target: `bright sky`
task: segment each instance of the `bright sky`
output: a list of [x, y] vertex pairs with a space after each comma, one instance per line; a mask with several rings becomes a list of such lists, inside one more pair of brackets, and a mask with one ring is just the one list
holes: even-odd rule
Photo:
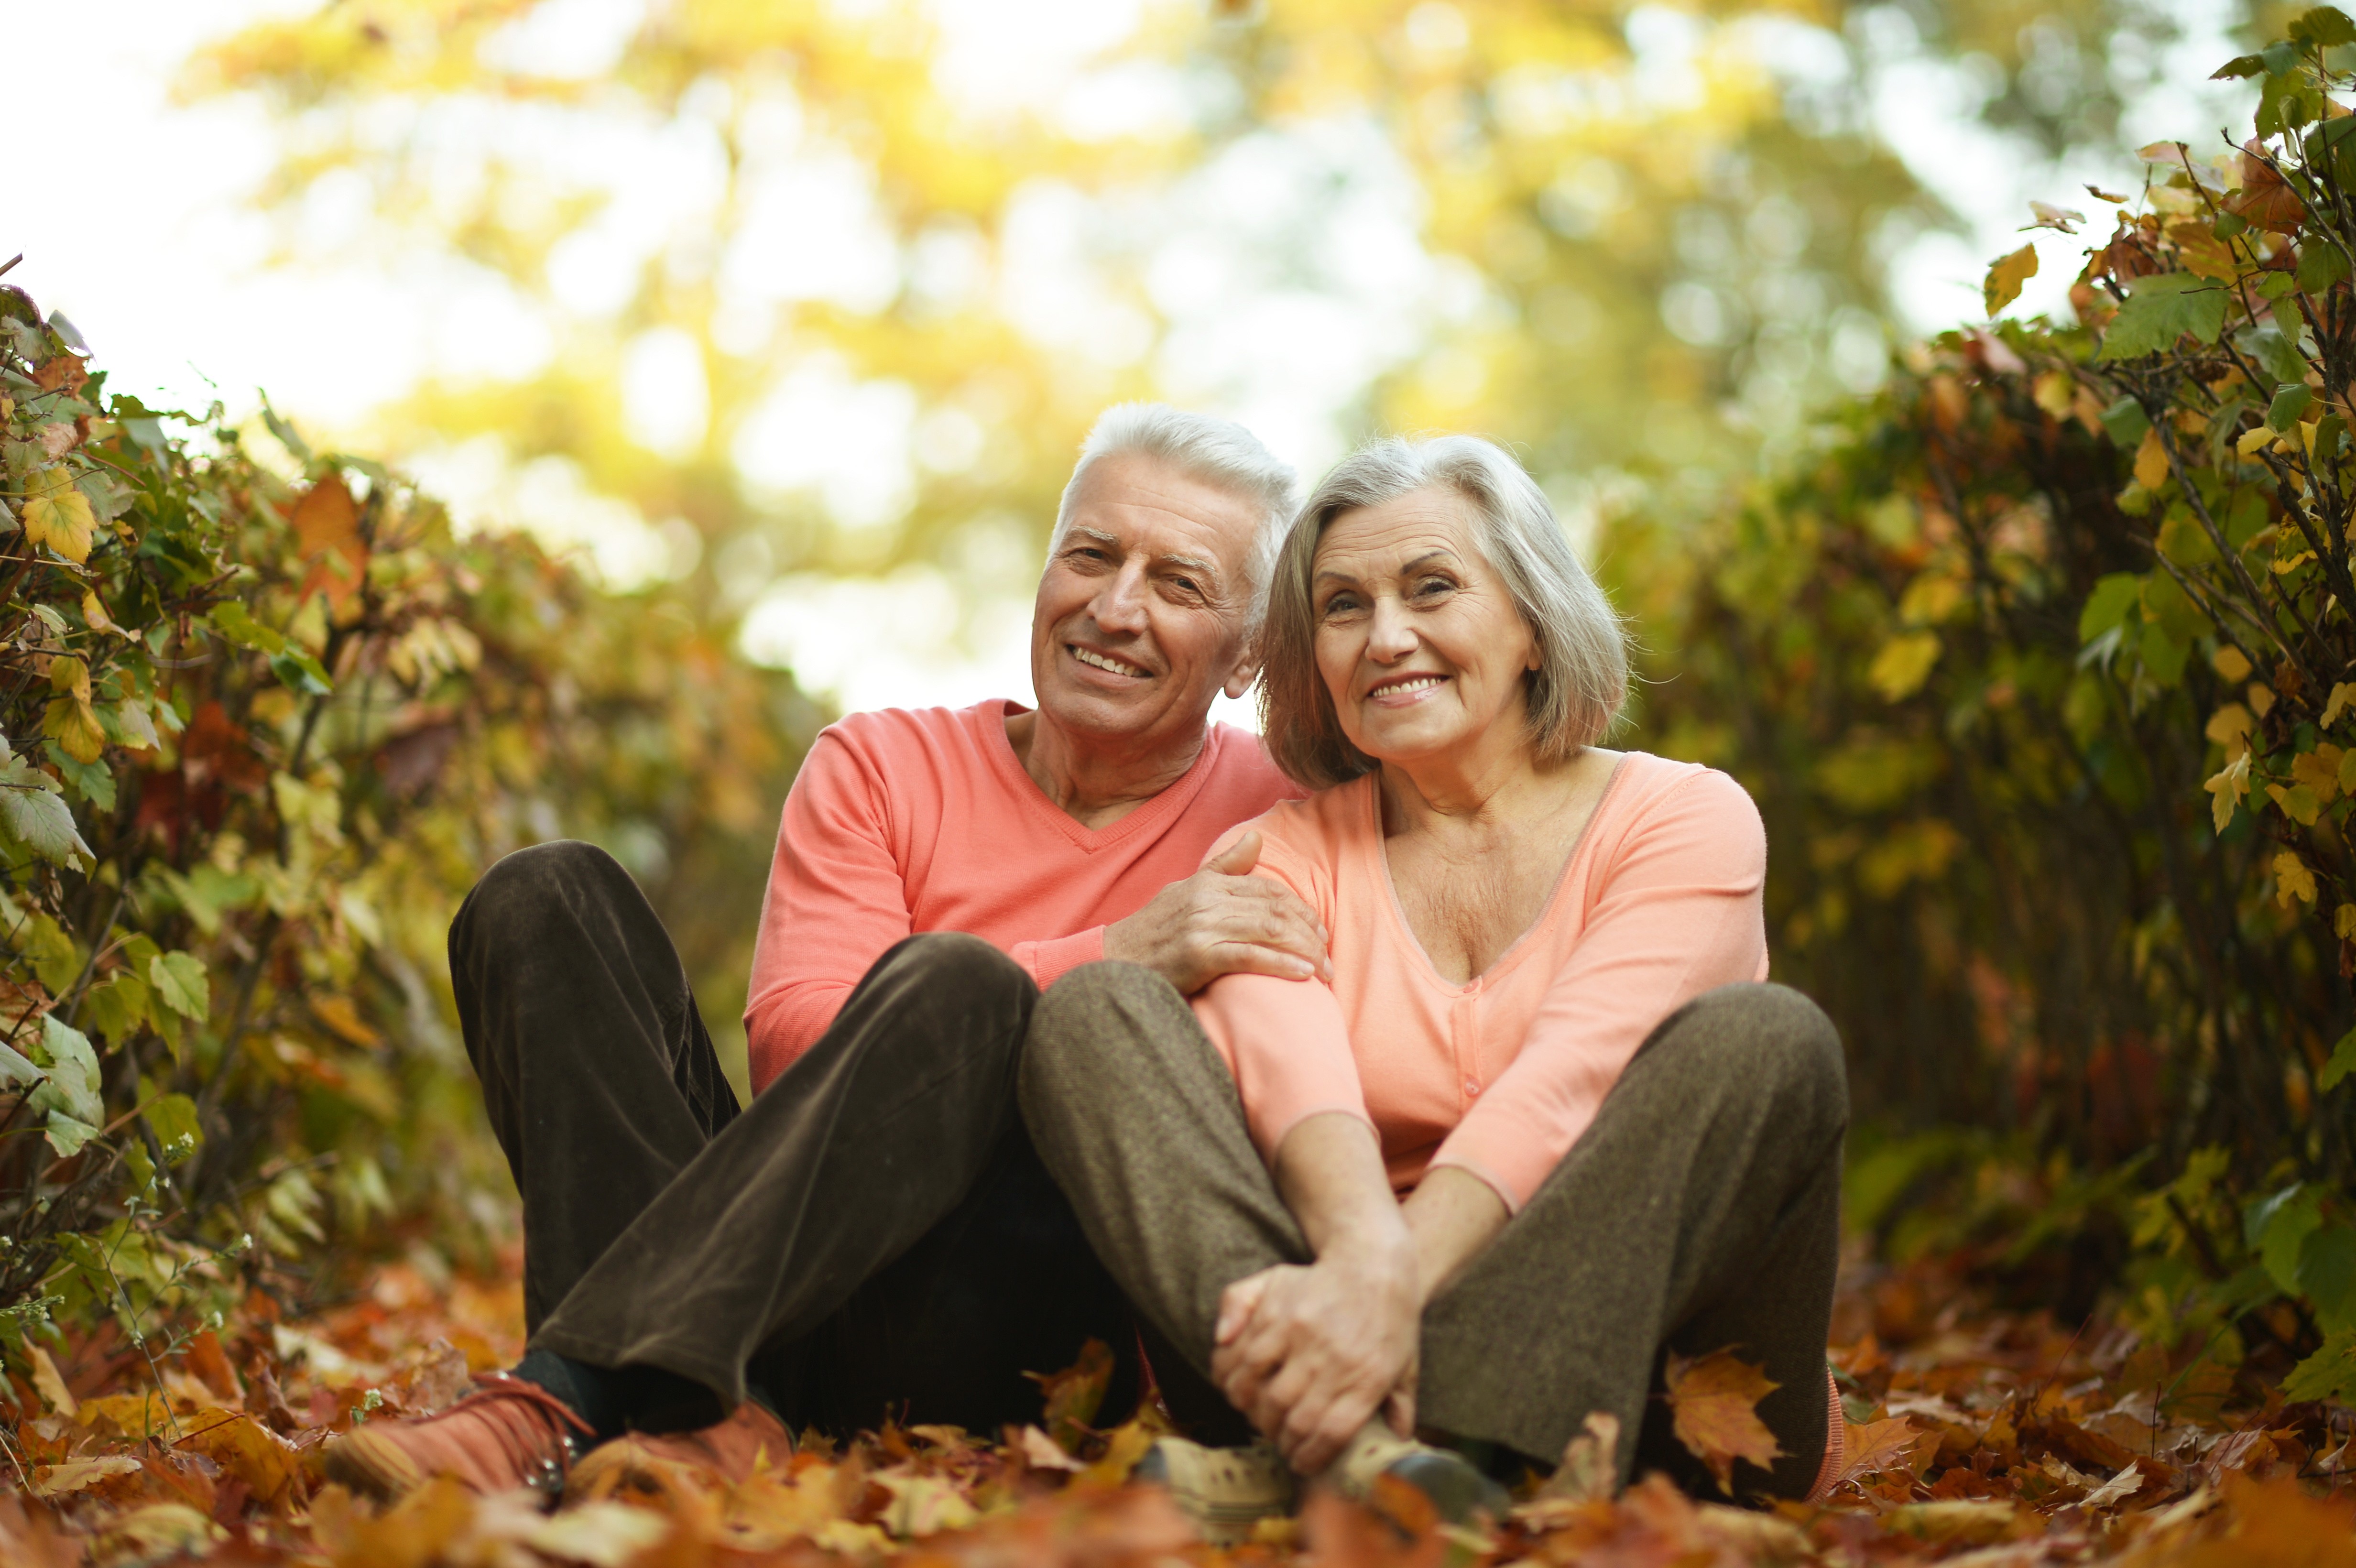
[[[11, 73], [11, 111], [18, 123], [73, 124], [70, 157], [103, 178], [77, 184], [72, 202], [13, 203], [0, 221], [0, 257], [27, 252], [10, 279], [73, 319], [123, 389], [197, 407], [217, 393], [242, 412], [264, 386], [282, 412], [346, 431], [426, 374], [513, 368], [548, 356], [569, 316], [594, 315], [635, 263], [629, 238], [691, 219], [699, 190], [692, 135], [579, 150], [627, 186], [610, 235], [592, 235], [558, 259], [552, 304], [528, 305], [481, 277], [408, 256], [356, 257], [348, 241], [366, 231], [364, 193], [329, 182], [315, 194], [284, 255], [274, 226], [242, 205], [273, 161], [269, 129], [251, 104], [174, 105], [169, 79], [192, 47], [260, 16], [306, 9], [316, 0], [2, 0], [12, 60], [58, 65]], [[1242, 142], [1195, 173], [1160, 210], [1119, 214], [1169, 327], [1153, 368], [1172, 397], [1242, 419], [1306, 472], [1336, 456], [1335, 417], [1370, 377], [1414, 355], [1423, 333], [1473, 303], [1468, 279], [1424, 252], [1417, 238], [1419, 194], [1371, 128], [1332, 124]], [[980, 529], [967, 560], [873, 581], [787, 576], [753, 603], [744, 637], [749, 654], [796, 667], [806, 685], [851, 708], [1026, 696], [1027, 563]], [[1874, 12], [1865, 30], [1878, 65], [1875, 128], [1965, 219], [1971, 233], [1905, 240], [1890, 261], [1904, 325], [1925, 333], [1975, 317], [1987, 261], [2017, 246], [2029, 197], [2092, 209], [2083, 182], [2129, 189], [2140, 177], [2131, 161], [2048, 168], [1968, 118], [1987, 91], [1973, 68], [1930, 61], [1896, 6]], [[973, 103], [1055, 101], [1070, 124], [1108, 129], [1183, 110], [1168, 79], [1086, 72], [1087, 59], [1135, 27], [1141, 0], [934, 0], [952, 38], [938, 72], [945, 89]], [[840, 517], [891, 519], [916, 461], [955, 464], [964, 435], [884, 388], [858, 389], [818, 363], [790, 376], [736, 456], [755, 485], [816, 487]], [[417, 466], [462, 517], [581, 544], [611, 581], [637, 581], [692, 560], [692, 535], [590, 493], [560, 460], [512, 469], [495, 448], [438, 453]], [[1091, 214], [1076, 196], [1042, 189], [1012, 216], [1006, 312], [1038, 337], [1118, 356], [1151, 335], [1088, 276]], [[807, 277], [757, 256], [743, 272], [771, 289], [854, 303], [892, 263], [855, 169], [795, 152], [791, 126], [780, 128], [782, 197], [798, 219], [798, 254], [841, 259]], [[2201, 83], [2225, 56], [2226, 0], [2172, 0], [2189, 35], [2155, 73], [2174, 86], [2136, 101], [2130, 131], [2136, 141], [2221, 123], [2236, 97]], [[552, 0], [503, 47], [546, 70], [593, 77], [616, 58], [644, 0]], [[1674, 93], [1695, 25], [1680, 13], [1648, 7], [1630, 22], [1643, 77]], [[2041, 232], [2042, 266], [2019, 309], [2058, 306], [2085, 240]], [[652, 402], [651, 440], [695, 440], [699, 383]], [[1840, 53], [1831, 39], [1793, 22], [1775, 34], [1796, 71]], [[1304, 201], [1322, 201], [1309, 231], [1347, 239], [1306, 283], [1299, 277]], [[633, 347], [633, 384], [659, 387], [679, 347], [652, 334]], [[952, 243], [909, 264], [955, 288], [959, 262]], [[841, 244], [808, 244], [810, 214], [831, 214]]]

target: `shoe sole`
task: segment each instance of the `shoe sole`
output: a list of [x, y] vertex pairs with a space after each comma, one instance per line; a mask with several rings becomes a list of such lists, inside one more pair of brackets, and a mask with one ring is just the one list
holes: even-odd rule
[[1440, 1520], [1452, 1525], [1468, 1525], [1478, 1513], [1503, 1520], [1510, 1504], [1505, 1489], [1462, 1456], [1446, 1451], [1427, 1450], [1408, 1455], [1387, 1467], [1385, 1473], [1414, 1487], [1430, 1499]]
[[425, 1477], [401, 1450], [370, 1441], [372, 1435], [365, 1431], [350, 1433], [329, 1447], [322, 1459], [322, 1468], [327, 1479], [381, 1502], [396, 1502], [423, 1484]]

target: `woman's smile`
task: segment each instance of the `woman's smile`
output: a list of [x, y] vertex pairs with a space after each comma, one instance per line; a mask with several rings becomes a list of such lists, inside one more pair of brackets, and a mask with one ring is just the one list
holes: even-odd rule
[[1449, 682], [1451, 677], [1438, 673], [1419, 671], [1393, 675], [1380, 678], [1367, 688], [1365, 700], [1382, 703], [1384, 707], [1403, 708], [1419, 702], [1431, 696]]

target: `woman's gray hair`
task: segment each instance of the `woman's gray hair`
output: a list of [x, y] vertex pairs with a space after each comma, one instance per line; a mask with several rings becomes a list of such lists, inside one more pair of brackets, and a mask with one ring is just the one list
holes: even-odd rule
[[1466, 502], [1475, 544], [1504, 583], [1537, 645], [1539, 665], [1526, 677], [1526, 710], [1531, 745], [1544, 761], [1565, 759], [1607, 734], [1621, 715], [1628, 687], [1627, 637], [1622, 620], [1573, 552], [1543, 492], [1509, 453], [1489, 441], [1465, 435], [1422, 439], [1381, 438], [1354, 452], [1324, 478], [1296, 517], [1276, 563], [1267, 623], [1260, 703], [1264, 737], [1286, 775], [1311, 790], [1330, 787], [1369, 772], [1377, 764], [1347, 740], [1316, 665], [1312, 578], [1317, 546], [1327, 527], [1339, 516], [1429, 488], [1446, 489]]
[[1162, 459], [1190, 477], [1246, 500], [1258, 509], [1253, 540], [1245, 560], [1249, 596], [1247, 632], [1256, 636], [1265, 616], [1272, 567], [1297, 503], [1298, 481], [1294, 469], [1272, 454], [1249, 431], [1238, 423], [1157, 403], [1128, 402], [1108, 408], [1092, 427], [1061, 498], [1049, 555], [1060, 547], [1081, 480], [1098, 461], [1130, 453]]

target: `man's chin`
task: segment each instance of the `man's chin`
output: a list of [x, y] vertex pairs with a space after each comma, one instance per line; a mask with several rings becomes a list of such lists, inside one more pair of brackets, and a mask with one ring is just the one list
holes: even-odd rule
[[[1069, 732], [1099, 740], [1133, 739], [1172, 727], [1176, 715], [1166, 693], [1156, 681], [1141, 681], [1132, 692], [1121, 692], [1059, 687], [1038, 693], [1038, 709], [1043, 719]], [[1209, 710], [1205, 702], [1194, 728], [1198, 728]]]

